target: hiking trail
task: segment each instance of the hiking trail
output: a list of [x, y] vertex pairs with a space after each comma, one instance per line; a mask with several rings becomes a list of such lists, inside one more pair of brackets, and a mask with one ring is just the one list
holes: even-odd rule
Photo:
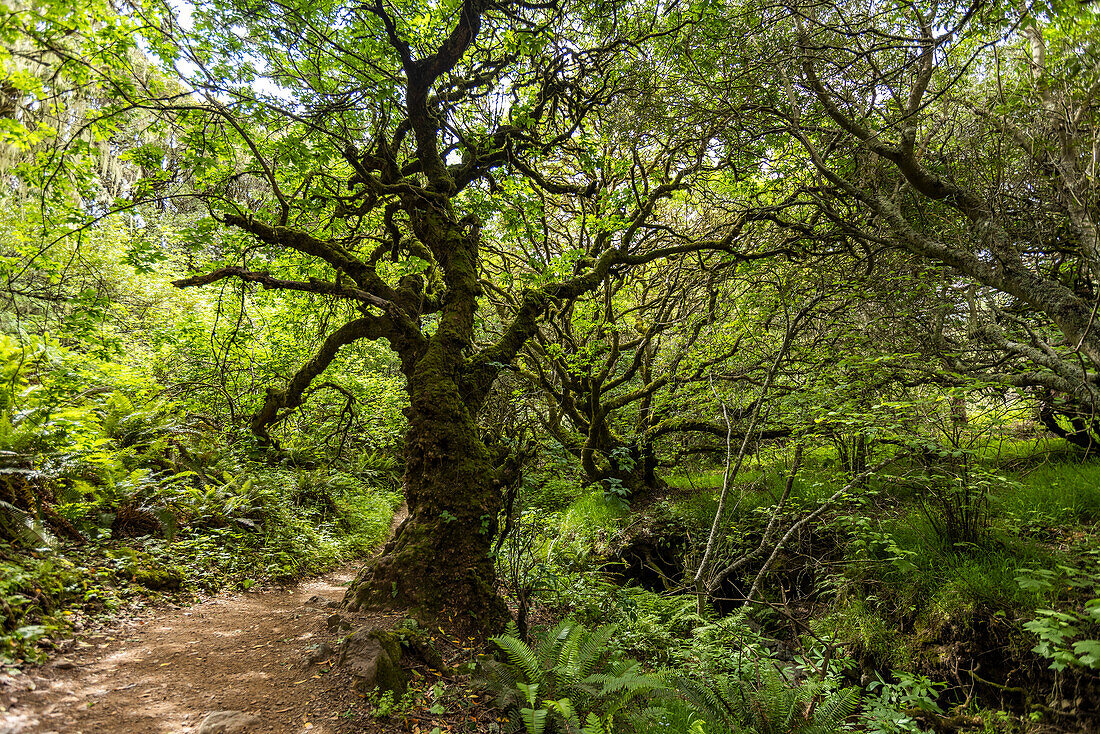
[[[259, 734], [334, 734], [353, 731], [379, 731], [377, 722], [364, 717], [361, 696], [353, 690], [347, 676], [332, 667], [326, 651], [335, 647], [337, 633], [326, 629], [326, 618], [337, 609], [346, 587], [362, 564], [362, 560], [290, 588], [269, 588], [255, 592], [226, 592], [185, 607], [155, 607], [142, 615], [116, 620], [114, 626], [81, 634], [60, 644], [60, 651], [47, 664], [12, 675], [0, 671], [0, 734], [122, 734], [197, 733], [204, 718], [213, 711], [236, 711], [254, 719], [244, 731]], [[351, 613], [341, 610], [341, 615], [356, 625], [391, 626], [400, 613]], [[401, 509], [395, 517], [391, 532], [405, 518]]]

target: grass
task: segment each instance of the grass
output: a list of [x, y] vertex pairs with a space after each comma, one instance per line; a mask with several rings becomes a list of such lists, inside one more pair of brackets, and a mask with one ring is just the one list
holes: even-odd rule
[[1036, 608], [1047, 605], [1048, 601], [1032, 592], [1022, 589], [1016, 578], [1024, 566], [1046, 568], [1057, 562], [1058, 555], [1027, 541], [1008, 537], [986, 549], [959, 550], [943, 548], [924, 518], [909, 516], [884, 529], [885, 535], [895, 543], [894, 557], [908, 561], [900, 565], [890, 558], [868, 563], [852, 563], [838, 584], [840, 590], [830, 615], [819, 623], [819, 630], [837, 634], [837, 638], [871, 653], [879, 662], [899, 670], [916, 670], [925, 647], [933, 655], [938, 645], [966, 641], [978, 634], [982, 621], [998, 617], [1008, 621], [1030, 618]]
[[985, 465], [1011, 471], [1046, 463], [1074, 462], [1080, 455], [1081, 450], [1064, 439], [1045, 434], [1028, 437], [1009, 435], [990, 435], [976, 439], [973, 449], [977, 458]]
[[1021, 590], [1015, 579], [1021, 567], [1051, 567], [1066, 560], [1062, 552], [1015, 534], [1007, 528], [992, 527], [987, 542], [981, 546], [948, 547], [936, 534], [928, 519], [920, 511], [913, 510], [869, 527], [866, 533], [878, 543], [873, 554], [882, 563], [866, 566], [862, 574], [901, 595], [909, 594], [925, 601], [941, 598], [972, 602], [994, 608], [1034, 609], [1035, 597]]
[[1042, 464], [1018, 475], [1014, 484], [990, 499], [995, 515], [1011, 515], [1026, 526], [1044, 526], [1055, 527], [1073, 523], [1100, 523], [1100, 460], [1066, 461]]
[[937, 646], [982, 635], [988, 621], [998, 617], [1004, 621], [1004, 629], [1015, 628], [1024, 655], [1032, 644], [1020, 625], [1042, 607], [1058, 607], [1063, 601], [1054, 590], [1043, 594], [1022, 588], [1017, 579], [1023, 568], [1053, 569], [1061, 565], [1078, 566], [1080, 560], [1072, 549], [1043, 542], [1041, 534], [1020, 532], [1021, 517], [1050, 533], [1071, 529], [1075, 524], [1096, 519], [1091, 509], [1100, 497], [1100, 487], [1091, 478], [1100, 478], [1100, 467], [1070, 463], [1047, 464], [1021, 480], [999, 482], [990, 495], [991, 521], [987, 540], [980, 545], [952, 547], [939, 538], [926, 514], [908, 501], [894, 517], [866, 517], [859, 521], [848, 548], [848, 564], [837, 583], [839, 592], [831, 614], [822, 627], [857, 645], [880, 661], [898, 669], [918, 669], [925, 649], [933, 655]]
[[607, 530], [616, 528], [619, 520], [630, 515], [628, 507], [616, 502], [608, 500], [602, 490], [598, 489], [585, 494], [573, 501], [566, 509], [562, 516], [561, 528], [563, 532], [577, 532]]
[[[731, 491], [727, 506], [727, 526], [766, 524], [771, 509], [782, 495], [790, 469], [783, 456], [779, 457], [761, 467], [754, 466], [741, 472]], [[793, 484], [787, 507], [789, 512], [809, 511], [828, 499], [849, 481], [849, 477], [828, 462], [830, 454], [828, 450], [814, 452], [811, 460], [805, 460]], [[676, 511], [690, 527], [705, 528], [711, 525], [717, 508], [722, 485], [722, 472], [709, 474], [675, 477], [676, 482], [673, 486], [698, 488], [694, 493], [679, 496], [675, 501]], [[871, 478], [867, 488], [877, 492], [883, 487], [882, 481]]]

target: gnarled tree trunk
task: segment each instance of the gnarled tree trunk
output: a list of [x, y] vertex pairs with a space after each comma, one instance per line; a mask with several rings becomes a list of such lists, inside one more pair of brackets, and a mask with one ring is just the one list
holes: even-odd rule
[[476, 415], [495, 376], [482, 376], [471, 370], [465, 356], [473, 337], [475, 312], [480, 289], [477, 278], [478, 237], [453, 223], [453, 212], [428, 210], [413, 223], [419, 237], [437, 251], [450, 289], [436, 330], [421, 349], [409, 350], [402, 356], [409, 397], [405, 484], [409, 516], [380, 556], [366, 566], [346, 593], [345, 604], [350, 608], [393, 606], [409, 609], [413, 616], [430, 623], [445, 622], [448, 628], [479, 638], [501, 631], [508, 618], [507, 609], [496, 593], [496, 573], [491, 551], [502, 503], [500, 484], [488, 450], [478, 431]]
[[479, 436], [476, 421], [461, 398], [456, 382], [430, 367], [419, 367], [410, 380], [410, 392], [414, 396], [407, 439], [406, 497], [410, 515], [378, 558], [365, 566], [347, 592], [344, 605], [355, 610], [366, 606], [407, 608], [422, 621], [447, 620], [448, 626], [480, 638], [501, 630], [508, 618], [505, 606], [495, 592], [495, 570], [491, 551], [502, 501], [488, 450]]

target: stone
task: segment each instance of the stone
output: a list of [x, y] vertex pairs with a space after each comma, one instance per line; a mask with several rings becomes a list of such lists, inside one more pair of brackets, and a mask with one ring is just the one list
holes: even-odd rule
[[338, 613], [333, 613], [326, 618], [326, 625], [329, 632], [339, 632], [352, 629], [352, 624], [341, 615]]
[[404, 694], [407, 684], [408, 674], [400, 667], [401, 651], [400, 638], [392, 632], [378, 628], [362, 627], [347, 638], [340, 646], [337, 664], [345, 669], [356, 679], [355, 688], [361, 692], [367, 692], [376, 687], [382, 692], [392, 691], [397, 698]]
[[320, 595], [313, 595], [305, 602], [305, 606], [310, 607], [333, 609], [339, 608], [340, 606], [339, 602], [327, 598]]
[[307, 664], [311, 665], [326, 661], [334, 655], [335, 651], [327, 644], [324, 643], [312, 646], [306, 654], [306, 658]]
[[184, 579], [184, 573], [179, 568], [164, 566], [150, 566], [133, 569], [132, 581], [148, 589], [156, 591], [177, 591], [181, 589]]
[[196, 734], [232, 734], [238, 732], [244, 732], [260, 723], [259, 717], [245, 712], [237, 711], [218, 711], [207, 714], [199, 725]]

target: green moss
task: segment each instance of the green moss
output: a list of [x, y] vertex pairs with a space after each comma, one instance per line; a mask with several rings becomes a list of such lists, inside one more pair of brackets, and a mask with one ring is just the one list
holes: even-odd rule
[[912, 636], [920, 644], [929, 644], [952, 639], [969, 637], [979, 610], [980, 605], [971, 598], [958, 596], [950, 589], [945, 589], [943, 593], [938, 594], [925, 605], [916, 619]]
[[132, 577], [132, 581], [148, 589], [158, 591], [178, 591], [182, 586], [184, 579], [184, 572], [177, 567], [161, 566], [147, 566], [134, 569]]
[[414, 617], [409, 617], [396, 629], [404, 653], [406, 657], [421, 661], [431, 669], [441, 672], [445, 675], [449, 674], [450, 670], [436, 646], [431, 635], [427, 631]]
[[378, 641], [385, 653], [379, 656], [375, 682], [380, 692], [392, 691], [397, 699], [404, 694], [407, 686], [408, 678], [406, 672], [400, 667], [401, 653], [401, 638], [397, 633], [381, 630], [374, 630], [370, 636]]
[[488, 549], [492, 533], [478, 534], [481, 514], [455, 507], [454, 514], [457, 518], [450, 521], [430, 511], [412, 517], [403, 527], [392, 545], [357, 577], [351, 588], [351, 608], [404, 608], [422, 622], [433, 627], [441, 625], [465, 635], [486, 636], [500, 632], [508, 617], [506, 608], [495, 592], [495, 572]]
[[409, 675], [400, 665], [402, 654], [400, 634], [384, 629], [364, 627], [349, 636], [341, 646], [338, 665], [346, 666], [355, 679], [354, 688], [365, 694], [377, 688], [380, 693], [392, 692], [394, 698], [400, 698], [406, 690]]

